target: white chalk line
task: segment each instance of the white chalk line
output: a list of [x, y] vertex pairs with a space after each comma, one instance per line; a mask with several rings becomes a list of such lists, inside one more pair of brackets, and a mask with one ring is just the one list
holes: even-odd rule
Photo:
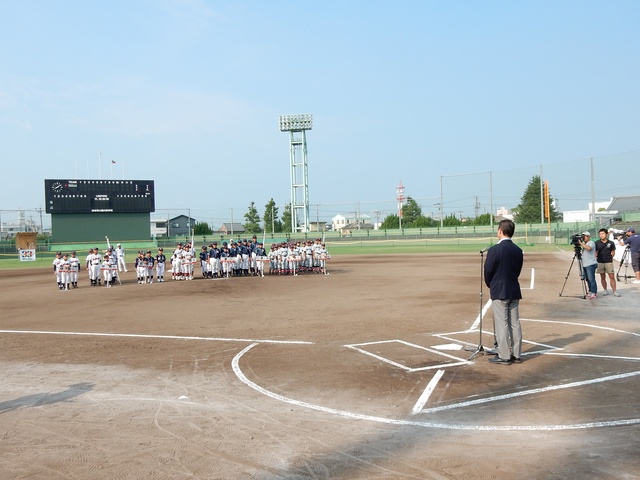
[[430, 396], [436, 387], [440, 379], [444, 375], [444, 370], [438, 370], [432, 378], [423, 392], [414, 406], [412, 410], [413, 415], [420, 413], [424, 407], [428, 400]]
[[254, 339], [211, 337], [182, 336], [162, 335], [136, 334], [101, 333], [93, 332], [79, 332], [33, 331], [7, 330], [0, 330], [0, 333], [29, 334], [48, 335], [92, 336], [100, 337], [133, 338], [163, 339], [180, 340], [192, 340], [207, 341], [251, 343], [256, 342], [260, 343], [281, 344], [314, 344], [314, 342], [289, 340], [276, 340], [264, 339], [260, 340]]
[[377, 341], [358, 344], [344, 345], [346, 347], [357, 351], [363, 354], [375, 358], [380, 361], [394, 366], [411, 373], [415, 372], [438, 369], [442, 367], [442, 364], [423, 367], [419, 367], [413, 368], [396, 362], [358, 347], [381, 344], [398, 343], [414, 348], [426, 351], [456, 361], [453, 363], [446, 364], [444, 365], [450, 367], [474, 363], [444, 352], [408, 342], [400, 340], [385, 340], [383, 341]]
[[640, 424], [640, 418], [623, 420], [594, 422], [577, 424], [559, 425], [505, 425], [501, 426], [489, 425], [474, 425], [450, 424], [393, 419], [356, 413], [330, 408], [292, 399], [270, 391], [258, 385], [247, 378], [242, 371], [239, 365], [240, 360], [247, 352], [259, 343], [255, 343], [246, 347], [233, 358], [232, 363], [233, 371], [241, 382], [258, 392], [273, 399], [296, 406], [353, 419], [370, 421], [398, 426], [411, 426], [440, 429], [478, 431], [555, 431], [583, 429]]
[[518, 392], [479, 399], [442, 406], [429, 408], [422, 410], [421, 413], [430, 413], [481, 404], [510, 399], [523, 396], [577, 387], [627, 378], [640, 375], [640, 371], [636, 371], [627, 373], [587, 380], [558, 385], [555, 385]]
[[618, 333], [622, 333], [640, 337], [640, 333], [632, 332], [624, 330], [612, 328], [613, 327], [602, 326], [590, 324], [574, 322], [562, 321], [549, 320], [529, 319], [521, 318], [521, 321], [533, 322], [544, 323], [552, 323], [569, 325], [582, 326], [588, 327], [596, 329], [606, 330]]
[[468, 330], [468, 331], [472, 331], [477, 330], [482, 319], [485, 315], [492, 303], [491, 299], [489, 299], [485, 304], [482, 309], [481, 312], [476, 318], [474, 322]]

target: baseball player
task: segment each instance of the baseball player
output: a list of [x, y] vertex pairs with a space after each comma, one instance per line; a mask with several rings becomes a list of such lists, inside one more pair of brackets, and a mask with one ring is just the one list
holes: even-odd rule
[[100, 285], [100, 270], [101, 258], [98, 247], [95, 247], [92, 251], [87, 257], [87, 268], [92, 286]]
[[164, 273], [166, 260], [166, 256], [163, 253], [163, 247], [158, 247], [158, 253], [155, 258], [156, 270], [156, 275], [158, 283], [164, 282]]
[[321, 243], [321, 247], [317, 252], [318, 257], [319, 261], [320, 271], [325, 275], [329, 275], [329, 274], [326, 268], [326, 264], [327, 260], [331, 258], [326, 248], [325, 242]]
[[117, 262], [118, 272], [128, 272], [127, 267], [126, 269], [125, 255], [125, 251], [122, 247], [120, 243], [118, 243], [115, 252], [117, 256]]
[[56, 252], [56, 259], [55, 257], [52, 263], [54, 273], [56, 277], [57, 283], [59, 289], [62, 289], [62, 272], [61, 268], [60, 271], [58, 267], [62, 262], [62, 252]]
[[112, 263], [110, 257], [108, 253], [103, 256], [103, 260], [100, 266], [102, 273], [104, 281], [105, 287], [111, 287], [111, 282], [112, 275], [111, 268]]
[[149, 283], [149, 284], [153, 283], [153, 273], [154, 261], [154, 257], [152, 257], [152, 253], [149, 249], [146, 253], [145, 259], [146, 265], [146, 270], [145, 283]]
[[202, 246], [201, 251], [199, 254], [199, 258], [201, 267], [201, 271], [203, 278], [208, 278], [209, 276], [209, 253], [206, 246]]
[[184, 251], [182, 247], [182, 243], [178, 243], [172, 254], [171, 258], [172, 266], [172, 280], [180, 280], [182, 276], [182, 256]]
[[220, 261], [220, 255], [221, 251], [217, 246], [217, 242], [213, 242], [209, 251], [209, 261], [212, 274], [212, 278], [216, 278], [221, 276]]
[[59, 263], [58, 266], [61, 270], [61, 276], [62, 286], [63, 286], [62, 290], [68, 291], [70, 282], [70, 265], [68, 259], [68, 254], [64, 253], [62, 257], [62, 262]]
[[138, 251], [138, 255], [135, 260], [135, 266], [138, 284], [142, 284], [145, 279], [146, 271], [146, 262], [144, 256], [143, 251]]
[[76, 251], [72, 251], [71, 256], [68, 260], [70, 268], [70, 282], [73, 288], [78, 288], [78, 276], [80, 269], [80, 260], [77, 256]]
[[261, 277], [264, 277], [264, 264], [267, 259], [267, 255], [262, 242], [259, 242], [253, 251], [252, 256], [252, 261], [255, 265], [255, 274]]

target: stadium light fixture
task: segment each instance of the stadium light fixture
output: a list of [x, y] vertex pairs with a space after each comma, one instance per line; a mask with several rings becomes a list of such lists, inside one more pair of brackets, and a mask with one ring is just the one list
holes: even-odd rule
[[279, 115], [279, 125], [280, 131], [295, 131], [312, 130], [312, 114], [295, 114], [293, 115]]

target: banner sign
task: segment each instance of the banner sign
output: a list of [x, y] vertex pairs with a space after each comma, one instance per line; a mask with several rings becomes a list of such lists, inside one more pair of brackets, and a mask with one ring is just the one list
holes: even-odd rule
[[34, 249], [20, 249], [19, 252], [20, 261], [35, 261], [36, 259], [36, 250]]

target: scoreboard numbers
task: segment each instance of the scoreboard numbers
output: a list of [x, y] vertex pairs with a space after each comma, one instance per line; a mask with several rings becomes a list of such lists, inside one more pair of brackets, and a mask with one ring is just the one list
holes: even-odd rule
[[149, 213], [155, 211], [154, 180], [77, 180], [45, 179], [45, 193], [46, 213], [52, 214], [63, 213]]

